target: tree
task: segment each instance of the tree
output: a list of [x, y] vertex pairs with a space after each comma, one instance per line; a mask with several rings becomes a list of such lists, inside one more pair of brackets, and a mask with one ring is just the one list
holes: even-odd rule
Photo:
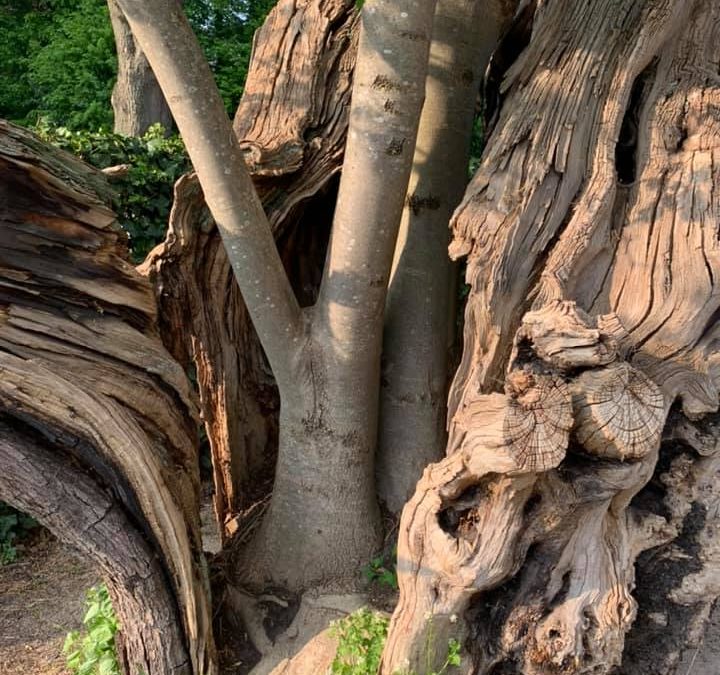
[[[417, 308], [416, 260], [438, 261], [433, 317], [453, 285], [442, 255], [444, 237], [415, 236], [417, 228], [441, 225], [461, 193], [477, 70], [495, 45], [485, 85], [487, 139], [480, 165], [452, 218], [451, 256], [466, 257], [470, 292], [465, 313], [463, 357], [449, 394], [447, 456], [426, 468], [400, 519], [398, 549], [400, 593], [384, 652], [381, 673], [439, 671], [451, 637], [463, 643], [461, 672], [543, 674], [611, 673], [672, 672], [687, 640], [697, 640], [716, 596], [717, 425], [717, 191], [718, 63], [713, 47], [720, 31], [720, 8], [710, 0], [560, 0], [489, 3], [492, 13], [458, 2], [366, 1], [355, 53], [356, 15], [352, 3], [280, 3], [259, 33], [245, 95], [232, 128], [192, 31], [173, 0], [117, 0], [164, 91], [198, 175], [178, 181], [169, 236], [136, 273], [124, 261], [99, 176], [8, 126], [0, 150], [7, 191], [0, 233], [0, 373], [0, 497], [26, 509], [87, 550], [105, 568], [127, 632], [123, 663], [149, 672], [217, 673], [206, 574], [199, 543], [193, 396], [182, 368], [194, 359], [216, 478], [216, 508], [226, 541], [227, 594], [261, 649], [266, 649], [248, 593], [281, 587], [297, 593], [353, 591], [356, 574], [380, 542], [373, 462], [377, 436], [384, 326], [391, 361], [413, 346], [425, 317], [416, 309], [399, 322], [397, 299], [384, 312], [394, 255], [397, 289]], [[252, 462], [273, 443], [277, 405], [263, 351], [279, 391], [277, 463], [269, 506], [257, 530], [247, 532], [258, 511], [245, 512]], [[442, 135], [457, 145], [451, 181], [438, 180]], [[108, 550], [105, 515], [127, 538], [122, 551]], [[385, 397], [383, 429], [401, 427], [389, 416], [405, 413]], [[251, 422], [252, 438], [241, 439], [235, 411]], [[158, 646], [152, 627], [161, 625], [177, 637]], [[396, 466], [383, 436], [381, 466]], [[390, 393], [406, 384], [385, 368]], [[436, 196], [446, 215], [424, 215]], [[436, 112], [457, 94], [456, 112]], [[149, 586], [137, 592], [137, 564]], [[407, 237], [395, 251], [402, 219]], [[298, 614], [309, 621], [309, 600]], [[420, 193], [423, 180], [439, 187]]]
[[114, 115], [114, 133], [130, 136], [142, 136], [153, 124], [159, 124], [169, 131], [172, 127], [172, 117], [161, 90], [143, 53], [137, 46], [124, 16], [114, 0], [108, 0], [108, 7], [113, 30], [118, 61], [118, 72], [111, 98]]

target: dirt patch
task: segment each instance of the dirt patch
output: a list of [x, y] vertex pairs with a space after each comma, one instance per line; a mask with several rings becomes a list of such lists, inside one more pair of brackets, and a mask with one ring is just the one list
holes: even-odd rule
[[75, 556], [71, 550], [61, 544], [45, 530], [41, 530], [19, 548], [20, 556], [16, 563], [0, 567], [0, 675], [67, 675], [61, 650], [66, 634], [71, 630], [80, 628], [86, 590], [99, 582], [97, 574], [87, 563]]

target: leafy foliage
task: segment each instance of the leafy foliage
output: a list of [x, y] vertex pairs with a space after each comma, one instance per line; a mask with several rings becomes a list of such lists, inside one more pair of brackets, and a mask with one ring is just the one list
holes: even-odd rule
[[33, 124], [41, 115], [70, 128], [109, 128], [112, 123], [110, 96], [116, 71], [113, 35], [105, 0], [0, 0], [0, 33], [13, 39], [1, 41], [0, 48], [0, 116], [25, 124]]
[[16, 546], [17, 541], [22, 539], [33, 529], [37, 527], [37, 522], [30, 517], [16, 510], [12, 507], [4, 502], [0, 502], [0, 566], [12, 563], [18, 558], [18, 552]]
[[115, 635], [118, 629], [118, 623], [105, 584], [89, 589], [86, 595], [85, 614], [83, 620], [84, 632], [73, 631], [67, 635], [63, 648], [68, 668], [73, 675], [120, 675], [115, 648]]
[[76, 155], [87, 162], [101, 169], [122, 164], [130, 165], [127, 173], [112, 182], [117, 194], [114, 205], [120, 225], [129, 233], [132, 255], [136, 262], [140, 262], [151, 248], [164, 239], [173, 197], [173, 186], [176, 180], [191, 167], [182, 142], [178, 136], [166, 138], [162, 127], [156, 125], [140, 138], [128, 137], [108, 132], [80, 132], [62, 128], [53, 128], [44, 122], [37, 130], [43, 139]]
[[336, 675], [374, 675], [378, 670], [381, 656], [387, 633], [389, 621], [386, 617], [367, 608], [363, 608], [333, 624], [332, 629], [333, 633], [338, 639], [339, 644], [335, 659], [331, 667], [331, 672]]
[[[338, 649], [330, 670], [333, 675], [376, 675], [379, 669], [381, 657], [388, 631], [389, 619], [383, 615], [365, 608], [361, 608], [343, 619], [331, 625], [331, 634], [338, 639]], [[461, 643], [453, 638], [448, 641], [446, 658], [440, 670], [428, 671], [421, 675], [449, 675], [451, 669], [461, 664]], [[394, 675], [419, 675], [413, 672], [405, 671]]]
[[395, 546], [391, 556], [380, 555], [373, 558], [367, 566], [363, 568], [363, 573], [369, 581], [388, 586], [396, 590], [398, 589], [398, 585], [396, 565], [397, 550]]
[[[96, 130], [112, 128], [113, 116], [110, 98], [117, 71], [115, 45], [106, 0], [0, 0], [0, 35], [13, 37], [0, 41], [0, 117], [26, 125], [33, 125], [41, 118], [70, 130]], [[210, 64], [229, 113], [236, 109], [246, 78], [254, 34], [276, 0], [185, 0], [185, 10]]]

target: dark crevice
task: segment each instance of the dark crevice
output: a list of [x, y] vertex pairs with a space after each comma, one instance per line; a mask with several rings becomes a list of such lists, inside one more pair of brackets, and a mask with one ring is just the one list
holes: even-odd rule
[[622, 123], [618, 140], [615, 151], [615, 163], [618, 182], [622, 185], [629, 185], [634, 183], [637, 177], [638, 161], [637, 151], [638, 147], [640, 114], [648, 91], [654, 79], [658, 60], [653, 60], [637, 77], [633, 83], [626, 111]]
[[505, 74], [529, 44], [537, 5], [536, 0], [527, 3], [514, 18], [512, 23], [500, 40], [497, 47], [490, 60], [485, 74], [483, 95], [484, 105], [485, 137], [489, 135], [498, 115], [502, 104], [501, 85]]

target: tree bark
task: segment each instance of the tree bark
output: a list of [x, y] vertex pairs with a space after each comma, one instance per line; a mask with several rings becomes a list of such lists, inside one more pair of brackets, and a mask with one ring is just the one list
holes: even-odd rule
[[[193, 393], [182, 369], [164, 349], [157, 334], [156, 307], [150, 285], [128, 264], [126, 240], [107, 205], [110, 199], [104, 176], [67, 154], [45, 146], [26, 130], [0, 123], [0, 413], [1, 418], [0, 495], [44, 521], [61, 539], [79, 545], [104, 572], [124, 622], [126, 663], [143, 665], [147, 673], [216, 673], [207, 576], [199, 533], [199, 478], [196, 446], [197, 414]], [[152, 628], [164, 627], [161, 642]]]
[[412, 171], [395, 251], [387, 300], [383, 346], [383, 370], [377, 476], [378, 494], [391, 511], [398, 512], [411, 495], [425, 465], [442, 457], [446, 442], [446, 400], [457, 322], [457, 267], [447, 259], [450, 216], [462, 197], [467, 180], [472, 125], [481, 79], [494, 48], [512, 16], [512, 3], [439, 0], [436, 8], [426, 90]]
[[[465, 352], [450, 398], [451, 424], [447, 458], [428, 469], [402, 516], [398, 553], [401, 594], [383, 659], [383, 674], [405, 667], [419, 668], [428, 654], [437, 667], [452, 636], [464, 641], [463, 672], [524, 675], [673, 672], [687, 640], [696, 642], [718, 591], [713, 579], [717, 553], [709, 531], [716, 525], [717, 445], [708, 416], [718, 408], [715, 280], [720, 272], [714, 225], [719, 217], [717, 157], [718, 58], [713, 48], [720, 32], [720, 8], [706, 0], [691, 3], [557, 0], [538, 4], [529, 44], [504, 76], [500, 113], [479, 168], [454, 219], [453, 254], [467, 256], [471, 292], [466, 313]], [[550, 377], [559, 393], [546, 401], [547, 389], [537, 390], [539, 379]], [[663, 430], [683, 443], [660, 444]], [[491, 393], [503, 382], [506, 394]]]
[[172, 127], [173, 119], [162, 92], [144, 54], [135, 41], [126, 20], [115, 0], [108, 0], [108, 6], [115, 39], [118, 63], [118, 73], [111, 97], [114, 114], [114, 131], [119, 134], [130, 136], [142, 136], [153, 124], [161, 124], [168, 132]]
[[[268, 578], [282, 581], [291, 588], [353, 580], [379, 544], [380, 526], [374, 486], [374, 456], [377, 438], [378, 393], [383, 310], [393, 250], [409, 176], [422, 103], [434, 8], [434, 1], [415, 6], [373, 0], [363, 8], [345, 158], [322, 283], [316, 305], [309, 309], [310, 327], [299, 399], [281, 411], [279, 456], [272, 502], [256, 538], [246, 552], [246, 562], [254, 561]], [[398, 106], [390, 111], [386, 101], [396, 98]]]
[[[351, 2], [338, 3], [319, 0], [299, 6], [289, 0], [281, 0], [258, 33], [245, 91], [233, 125], [270, 223], [293, 287], [303, 307], [313, 303], [317, 297], [334, 198], [333, 180], [341, 166], [349, 105], [352, 68], [355, 59], [357, 15]], [[160, 307], [161, 331], [167, 347], [181, 363], [195, 362], [205, 425], [212, 453], [215, 476], [215, 510], [227, 542], [237, 530], [245, 510], [270, 490], [277, 453], [278, 391], [234, 278], [218, 230], [207, 210], [197, 179], [184, 179], [177, 185], [167, 240], [150, 255], [140, 270], [152, 279]], [[303, 50], [294, 49], [291, 62], [282, 56], [296, 43], [298, 26], [303, 26]], [[298, 122], [279, 125], [280, 115]], [[312, 86], [305, 86], [309, 72], [313, 75]]]

